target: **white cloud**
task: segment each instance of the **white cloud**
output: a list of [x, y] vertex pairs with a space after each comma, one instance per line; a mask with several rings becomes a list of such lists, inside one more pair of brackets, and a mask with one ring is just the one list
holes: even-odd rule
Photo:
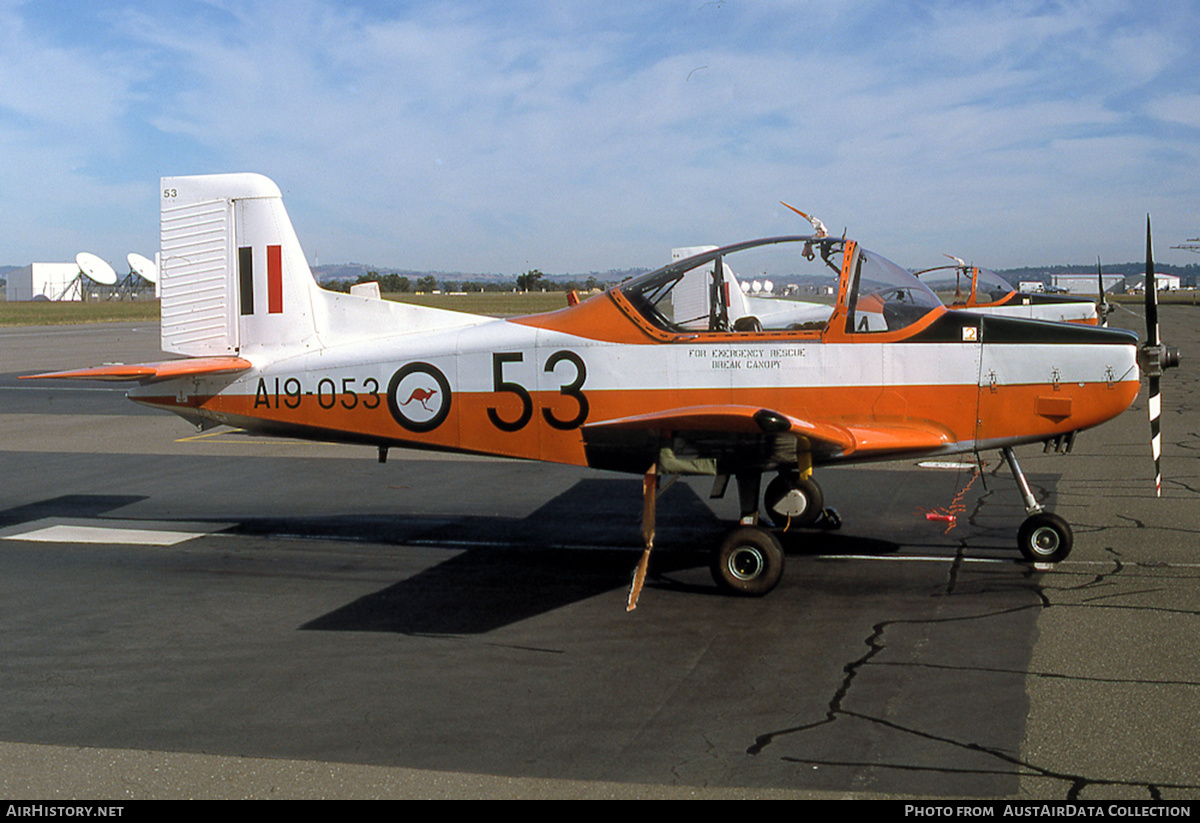
[[[1199, 88], [1193, 74], [1196, 13], [1190, 5], [1113, 2], [1011, 3], [700, 3], [683, 6], [628, 3], [421, 4], [396, 10], [310, 0], [296, 3], [158, 5], [96, 17], [94, 38], [53, 37], [55, 20], [33, 19], [34, 6], [0, 6], [0, 128], [0, 145], [13, 153], [0, 179], [12, 192], [50, 181], [58, 189], [111, 201], [99, 224], [114, 233], [130, 190], [152, 192], [159, 175], [240, 170], [264, 172], [279, 181], [310, 257], [436, 269], [577, 271], [657, 263], [673, 244], [726, 241], [802, 228], [776, 201], [786, 198], [903, 261], [942, 253], [946, 240], [996, 267], [1088, 257], [1124, 227], [1112, 204], [1143, 199], [1144, 180], [1174, 181], [1156, 195], [1182, 216], [1196, 199], [1195, 182], [1178, 164], [1191, 161]], [[59, 215], [76, 215], [69, 196], [47, 190], [22, 218], [27, 244]], [[125, 232], [154, 237], [154, 199], [129, 210]], [[95, 109], [96, 132], [84, 136], [66, 125], [81, 106]], [[1055, 237], [1013, 239], [1050, 215]], [[4, 238], [0, 259], [28, 257]], [[1077, 238], [1086, 248], [1063, 247], [1064, 238]]]

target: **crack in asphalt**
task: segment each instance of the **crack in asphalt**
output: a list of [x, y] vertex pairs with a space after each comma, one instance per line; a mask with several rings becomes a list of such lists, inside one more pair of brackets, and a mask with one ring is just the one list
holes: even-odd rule
[[[1200, 681], [1190, 679], [1102, 677], [1025, 669], [882, 661], [875, 659], [888, 648], [887, 632], [900, 625], [928, 625], [975, 620], [985, 620], [1032, 609], [1042, 612], [1050, 608], [1129, 609], [1175, 615], [1198, 616], [1199, 609], [1168, 608], [1098, 602], [1110, 599], [1136, 597], [1166, 591], [1165, 586], [1151, 586], [1130, 590], [1113, 590], [1125, 577], [1129, 568], [1116, 548], [1105, 547], [1113, 566], [1076, 585], [1050, 585], [1031, 564], [1020, 577], [1032, 584], [1028, 590], [1038, 598], [1036, 603], [961, 616], [924, 619], [885, 620], [874, 624], [863, 642], [867, 651], [843, 666], [843, 677], [828, 702], [823, 719], [759, 734], [745, 752], [756, 757], [785, 738], [795, 738], [835, 724], [840, 720], [856, 720], [915, 739], [923, 740], [982, 755], [995, 761], [995, 768], [858, 760], [813, 759], [781, 753], [780, 761], [812, 766], [883, 769], [914, 773], [969, 774], [1041, 778], [1065, 785], [1064, 800], [1078, 800], [1084, 791], [1094, 787], [1109, 787], [1144, 791], [1151, 800], [1161, 800], [1163, 790], [1184, 791], [1200, 789], [1200, 784], [1111, 778], [1052, 768], [1009, 751], [968, 740], [961, 740], [852, 710], [846, 706], [859, 674], [868, 666], [964, 671], [987, 675], [1014, 675], [1026, 678], [1089, 683], [1200, 688]], [[981, 592], [959, 593], [960, 579], [969, 539], [961, 538], [947, 573], [943, 596], [963, 597]], [[978, 527], [992, 493], [985, 487], [967, 520]], [[1054, 594], [1096, 592], [1074, 603], [1056, 602]], [[1149, 527], [1135, 517], [1117, 514], [1118, 518], [1132, 523], [1138, 530]], [[1047, 493], [1042, 489], [1038, 499], [1045, 499]]]
[[844, 716], [862, 720], [907, 735], [988, 756], [1007, 764], [1011, 768], [982, 769], [934, 767], [900, 763], [872, 763], [849, 761], [815, 761], [787, 756], [781, 757], [782, 761], [832, 766], [886, 768], [904, 771], [923, 771], [947, 774], [993, 774], [1005, 776], [1041, 777], [1067, 783], [1069, 787], [1064, 799], [1070, 801], [1078, 800], [1086, 788], [1101, 786], [1144, 789], [1153, 800], [1161, 800], [1161, 789], [1186, 790], [1198, 788], [1196, 784], [1165, 782], [1148, 782], [1089, 777], [1053, 770], [1028, 761], [999, 749], [978, 744], [960, 741], [891, 722], [881, 718], [844, 710]]
[[888, 647], [884, 639], [889, 628], [896, 626], [986, 619], [1038, 607], [1031, 605], [967, 616], [929, 620], [886, 621], [875, 625], [870, 635], [863, 640], [868, 652], [843, 667], [844, 678], [831, 698], [824, 719], [759, 735], [745, 753], [755, 757], [782, 738], [802, 734], [837, 722], [839, 718], [855, 719], [908, 736], [984, 755], [999, 761], [995, 769], [930, 766], [917, 763], [879, 762], [804, 758], [781, 754], [780, 761], [830, 767], [870, 768], [951, 774], [991, 774], [1016, 777], [1039, 777], [1067, 784], [1065, 800], [1078, 800], [1082, 792], [1091, 787], [1107, 786], [1145, 790], [1151, 799], [1161, 799], [1161, 789], [1188, 790], [1200, 789], [1200, 784], [1157, 781], [1120, 780], [1056, 770], [995, 747], [936, 734], [879, 717], [858, 712], [844, 707], [858, 673], [867, 665], [965, 671], [987, 674], [1011, 674], [1026, 677], [1082, 682], [1131, 684], [1135, 685], [1200, 687], [1200, 682], [1185, 680], [1151, 680], [1131, 678], [1103, 678], [1039, 671], [981, 667], [957, 667], [941, 664], [872, 662], [874, 658]]

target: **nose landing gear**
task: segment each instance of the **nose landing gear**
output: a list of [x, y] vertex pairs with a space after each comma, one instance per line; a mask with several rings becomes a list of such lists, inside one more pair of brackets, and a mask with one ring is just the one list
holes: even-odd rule
[[1045, 511], [1037, 501], [1011, 448], [1001, 448], [1002, 457], [1007, 461], [1024, 502], [1027, 516], [1018, 533], [1018, 547], [1022, 555], [1027, 561], [1035, 563], [1057, 563], [1068, 556], [1073, 546], [1073, 533], [1068, 523], [1061, 516]]

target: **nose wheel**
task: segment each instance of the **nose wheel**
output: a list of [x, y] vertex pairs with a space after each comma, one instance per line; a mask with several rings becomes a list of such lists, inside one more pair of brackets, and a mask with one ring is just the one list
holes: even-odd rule
[[1023, 557], [1030, 562], [1041, 563], [1056, 563], [1066, 558], [1070, 552], [1073, 544], [1073, 533], [1066, 521], [1058, 515], [1048, 512], [1041, 512], [1032, 515], [1025, 520], [1018, 533], [1018, 544]]
[[1026, 478], [1011, 448], [1005, 448], [1000, 451], [1008, 463], [1023, 498], [1028, 516], [1020, 528], [1018, 534], [1018, 547], [1022, 555], [1027, 561], [1035, 563], [1058, 563], [1068, 556], [1073, 546], [1073, 533], [1068, 523], [1061, 517], [1053, 513], [1044, 511], [1034, 496]]

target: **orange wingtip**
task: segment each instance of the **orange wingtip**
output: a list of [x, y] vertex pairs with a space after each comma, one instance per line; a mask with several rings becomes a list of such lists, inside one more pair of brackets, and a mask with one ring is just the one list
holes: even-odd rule
[[22, 379], [64, 379], [118, 381], [153, 381], [181, 377], [236, 373], [250, 369], [252, 365], [249, 361], [234, 357], [208, 357], [204, 358], [187, 358], [157, 363], [137, 364], [113, 364], [83, 369], [22, 376]]

